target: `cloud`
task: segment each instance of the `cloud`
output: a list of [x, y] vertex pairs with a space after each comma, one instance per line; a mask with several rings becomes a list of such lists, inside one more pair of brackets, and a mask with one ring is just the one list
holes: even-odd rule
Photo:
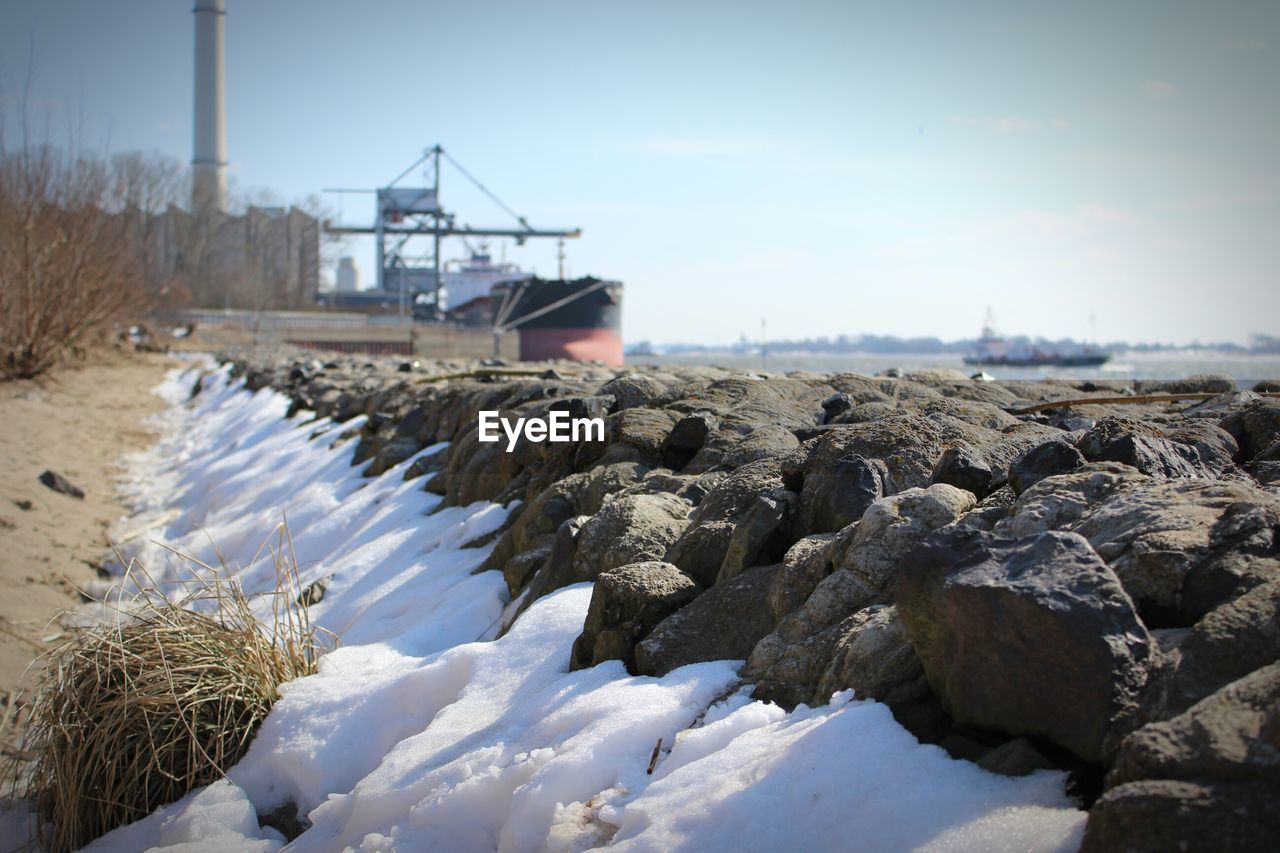
[[1240, 53], [1255, 53], [1267, 50], [1268, 44], [1259, 38], [1248, 36], [1226, 39], [1220, 42], [1220, 47], [1227, 52]]
[[1166, 80], [1147, 80], [1141, 86], [1141, 92], [1146, 98], [1156, 101], [1167, 101], [1177, 96], [1179, 92], [1178, 87]]
[[776, 149], [776, 144], [770, 140], [750, 137], [652, 137], [642, 140], [628, 143], [624, 146], [627, 150], [664, 156], [714, 158], [736, 158], [754, 156]]

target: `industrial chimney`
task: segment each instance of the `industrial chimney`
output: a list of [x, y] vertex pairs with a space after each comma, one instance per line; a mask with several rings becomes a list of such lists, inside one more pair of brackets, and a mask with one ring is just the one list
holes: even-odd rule
[[192, 213], [224, 209], [226, 197], [225, 67], [224, 54], [224, 0], [195, 0], [195, 60]]

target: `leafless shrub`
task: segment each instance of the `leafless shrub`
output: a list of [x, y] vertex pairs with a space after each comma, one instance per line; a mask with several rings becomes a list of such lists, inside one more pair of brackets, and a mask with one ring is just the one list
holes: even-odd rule
[[12, 154], [0, 151], [0, 376], [7, 378], [32, 377], [50, 369], [69, 349], [83, 345], [92, 334], [108, 329], [115, 320], [142, 308], [146, 300], [139, 259], [129, 239], [127, 218], [112, 215], [105, 207], [112, 184], [110, 168], [98, 159], [70, 156], [50, 146], [27, 146]]

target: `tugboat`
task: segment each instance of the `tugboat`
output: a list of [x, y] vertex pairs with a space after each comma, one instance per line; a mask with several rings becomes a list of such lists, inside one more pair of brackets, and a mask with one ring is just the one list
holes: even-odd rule
[[1033, 345], [1010, 347], [1006, 339], [996, 332], [992, 311], [988, 309], [980, 338], [974, 350], [964, 357], [964, 363], [970, 365], [1016, 367], [1093, 367], [1102, 365], [1110, 359], [1110, 354], [1086, 345], [1077, 351], [1067, 352], [1042, 349]]

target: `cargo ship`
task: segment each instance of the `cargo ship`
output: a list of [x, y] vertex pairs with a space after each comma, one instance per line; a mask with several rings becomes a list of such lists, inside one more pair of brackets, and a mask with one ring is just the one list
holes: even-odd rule
[[[372, 235], [375, 239], [377, 288], [358, 294], [375, 310], [397, 313], [403, 323], [412, 323], [425, 336], [434, 331], [472, 338], [491, 330], [496, 355], [505, 332], [516, 333], [521, 360], [569, 359], [618, 366], [624, 362], [620, 332], [622, 283], [593, 277], [571, 279], [565, 276], [564, 240], [581, 237], [581, 229], [536, 229], [504, 204], [436, 144], [387, 186], [369, 190], [332, 190], [375, 194], [375, 219], [371, 225], [325, 225], [330, 234]], [[446, 161], [517, 221], [514, 227], [471, 227], [441, 205], [439, 173]], [[544, 280], [509, 263], [495, 263], [486, 246], [489, 239], [510, 239], [518, 246], [539, 237], [559, 240], [559, 278]], [[395, 183], [423, 165], [432, 177], [431, 186], [403, 187]], [[444, 261], [442, 242], [459, 238], [469, 251], [466, 259]], [[406, 244], [421, 237], [432, 241], [429, 253], [409, 251]], [[337, 304], [356, 293], [334, 297]]]
[[496, 334], [514, 329], [518, 334], [520, 358], [527, 361], [558, 359], [600, 362], [609, 366], [621, 366], [624, 360], [622, 339], [620, 334], [622, 290], [620, 282], [587, 277], [570, 280], [530, 278], [495, 285], [489, 301], [493, 309], [492, 324]]

